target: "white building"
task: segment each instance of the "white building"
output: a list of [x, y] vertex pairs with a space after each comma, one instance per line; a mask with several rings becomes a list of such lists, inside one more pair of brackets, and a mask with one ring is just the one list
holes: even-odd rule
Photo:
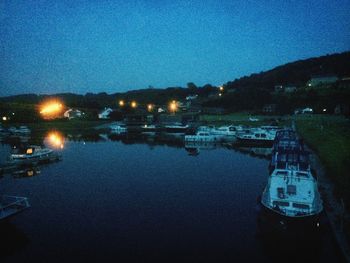
[[109, 115], [112, 111], [113, 113], [113, 109], [109, 108], [105, 108], [103, 111], [98, 114], [98, 118], [101, 119], [109, 119]]
[[65, 115], [63, 116], [69, 119], [78, 118], [82, 117], [83, 114], [85, 114], [81, 111], [76, 109], [70, 109], [66, 111], [65, 111], [63, 115]]

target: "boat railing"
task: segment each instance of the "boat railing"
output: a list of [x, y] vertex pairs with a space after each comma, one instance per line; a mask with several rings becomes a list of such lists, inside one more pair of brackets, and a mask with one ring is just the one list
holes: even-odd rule
[[17, 213], [25, 209], [26, 208], [30, 207], [28, 200], [26, 197], [12, 196], [9, 195], [5, 195], [1, 197], [0, 202], [0, 219], [3, 219], [7, 217]]

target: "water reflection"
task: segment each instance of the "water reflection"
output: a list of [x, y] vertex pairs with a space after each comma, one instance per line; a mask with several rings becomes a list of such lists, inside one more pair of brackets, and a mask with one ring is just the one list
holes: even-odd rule
[[40, 174], [41, 172], [41, 170], [37, 167], [22, 167], [24, 168], [19, 167], [18, 170], [13, 171], [12, 174], [14, 178], [29, 178]]
[[53, 148], [59, 149], [63, 149], [64, 147], [64, 143], [65, 139], [63, 135], [60, 132], [56, 131], [50, 131], [46, 136], [44, 139], [44, 143], [49, 145]]

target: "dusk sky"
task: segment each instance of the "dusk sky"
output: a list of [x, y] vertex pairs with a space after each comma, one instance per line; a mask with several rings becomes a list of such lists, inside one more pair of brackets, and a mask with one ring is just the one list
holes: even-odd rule
[[186, 82], [193, 82], [200, 86], [209, 83], [216, 85], [253, 73], [262, 71], [295, 60], [350, 50], [350, 0], [274, 1], [254, 1], [242, 0], [184, 1], [168, 0], [131, 1], [27, 0], [0, 0], [0, 96], [27, 93], [43, 93], [50, 94], [62, 92], [71, 92], [84, 94], [88, 92], [104, 92], [111, 93], [148, 87], [163, 88], [171, 86], [186, 86]]

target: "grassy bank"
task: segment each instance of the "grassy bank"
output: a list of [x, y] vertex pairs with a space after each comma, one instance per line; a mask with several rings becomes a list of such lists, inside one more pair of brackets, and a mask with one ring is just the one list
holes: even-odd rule
[[43, 121], [35, 123], [31, 123], [27, 124], [29, 128], [35, 132], [38, 131], [58, 130], [63, 132], [72, 131], [78, 132], [81, 131], [85, 131], [108, 122], [109, 121], [91, 120], [80, 120], [76, 119], [78, 120], [59, 120]]
[[322, 116], [314, 115], [309, 116], [300, 116], [296, 118], [297, 129], [299, 133], [310, 147], [314, 150], [321, 160], [326, 170], [327, 174], [334, 183], [337, 196], [344, 199], [350, 208], [350, 174], [348, 168], [350, 160], [350, 121], [342, 117], [321, 115]]
[[[230, 113], [232, 114], [216, 115], [200, 115], [200, 121], [207, 124], [212, 125], [226, 125], [230, 124], [235, 125], [245, 125], [254, 127], [264, 125], [277, 124], [281, 126], [290, 125], [290, 118], [283, 116], [261, 115], [252, 115], [248, 113]], [[256, 119], [256, 121], [251, 121], [250, 118]]]
[[[296, 119], [296, 126], [299, 133], [306, 142], [315, 152], [319, 157], [325, 169], [327, 176], [334, 182], [334, 195], [339, 201], [343, 200], [348, 212], [350, 209], [350, 175], [349, 171], [350, 153], [350, 121], [340, 116], [323, 116], [312, 115], [310, 116], [298, 116]], [[350, 241], [350, 221], [348, 217], [343, 217], [343, 230], [348, 241]], [[340, 224], [341, 219], [339, 217], [336, 224]]]

